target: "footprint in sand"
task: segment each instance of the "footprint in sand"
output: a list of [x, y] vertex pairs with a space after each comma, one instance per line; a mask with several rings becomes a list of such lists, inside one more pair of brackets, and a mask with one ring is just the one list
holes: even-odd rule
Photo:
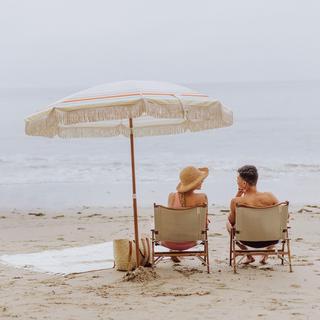
[[191, 296], [196, 295], [200, 296], [209, 295], [210, 293], [210, 291], [203, 291], [187, 292], [181, 291], [183, 292], [171, 291], [166, 291], [168, 292], [164, 292], [152, 293], [151, 296], [154, 297], [172, 296], [177, 297]]
[[101, 214], [93, 213], [95, 214], [91, 214], [86, 217], [90, 218], [100, 216], [102, 216], [102, 214]]
[[173, 268], [173, 270], [178, 272], [185, 276], [186, 277], [188, 277], [196, 273], [203, 273], [203, 271], [196, 268], [182, 267], [178, 265], [174, 265]]
[[218, 237], [223, 235], [220, 233], [211, 233], [207, 236], [212, 237]]
[[274, 268], [272, 267], [261, 267], [258, 269], [262, 270], [267, 271], [274, 271]]
[[31, 212], [27, 214], [29, 215], [38, 217], [45, 216], [45, 214], [40, 212], [38, 213]]

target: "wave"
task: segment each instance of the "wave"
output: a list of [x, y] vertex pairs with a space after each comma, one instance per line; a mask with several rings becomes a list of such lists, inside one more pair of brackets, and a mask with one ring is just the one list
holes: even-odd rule
[[311, 164], [295, 163], [288, 163], [284, 165], [289, 168], [300, 169], [318, 170], [320, 170], [320, 164]]
[[[16, 157], [2, 157], [0, 160], [0, 185], [34, 183], [75, 183], [92, 182], [103, 183], [108, 180], [114, 183], [121, 183], [130, 181], [131, 177], [131, 166], [128, 158], [116, 160], [110, 156], [100, 157], [85, 156], [87, 157], [69, 156], [65, 157], [61, 156], [47, 158], [43, 157], [33, 157], [20, 155]], [[226, 175], [235, 174], [238, 167], [246, 162], [226, 159], [217, 161], [208, 161], [204, 155], [199, 156], [195, 155], [185, 159], [177, 157], [169, 158], [168, 156], [169, 161], [159, 161], [156, 156], [148, 155], [149, 156], [136, 162], [137, 179], [144, 182], [167, 181], [176, 181], [181, 168], [187, 164], [191, 163], [196, 166], [208, 166], [213, 176], [217, 175], [221, 176]], [[283, 175], [295, 175], [304, 176], [320, 174], [320, 163], [313, 163], [268, 161], [269, 162], [250, 159], [250, 163], [256, 163], [261, 177], [268, 179], [273, 179]]]

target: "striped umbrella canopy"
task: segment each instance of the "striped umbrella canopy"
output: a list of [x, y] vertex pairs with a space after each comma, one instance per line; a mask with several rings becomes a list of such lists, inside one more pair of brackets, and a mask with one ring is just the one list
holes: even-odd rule
[[134, 226], [136, 245], [136, 259], [139, 266], [138, 216], [137, 212], [134, 153], [134, 137], [175, 134], [187, 132], [196, 132], [211, 129], [231, 126], [233, 122], [233, 113], [217, 100], [183, 86], [164, 82], [144, 81], [125, 81], [100, 85], [74, 94], [60, 100], [50, 105], [45, 109], [29, 116], [25, 120], [25, 131], [27, 135], [37, 136], [69, 138], [102, 137], [109, 137], [122, 135], [130, 138], [132, 173], [134, 221]]

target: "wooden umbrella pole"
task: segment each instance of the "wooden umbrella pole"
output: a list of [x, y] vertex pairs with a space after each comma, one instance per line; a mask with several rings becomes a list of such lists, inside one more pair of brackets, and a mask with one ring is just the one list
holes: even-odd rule
[[133, 123], [132, 118], [129, 119], [130, 137], [131, 157], [132, 177], [132, 195], [133, 203], [134, 223], [135, 244], [136, 246], [136, 255], [137, 267], [141, 266], [140, 265], [139, 241], [138, 224], [137, 199], [136, 201], [136, 187], [135, 168], [134, 147], [133, 127]]

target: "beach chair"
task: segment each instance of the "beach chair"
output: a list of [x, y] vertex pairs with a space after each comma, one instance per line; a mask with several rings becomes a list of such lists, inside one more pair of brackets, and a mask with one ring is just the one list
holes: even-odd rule
[[[153, 266], [165, 257], [177, 257], [194, 256], [200, 259], [203, 264], [207, 267], [207, 272], [210, 273], [207, 227], [207, 206], [196, 207], [192, 208], [184, 208], [178, 209], [168, 208], [164, 206], [154, 204], [154, 229], [152, 230], [152, 267]], [[163, 241], [179, 242], [192, 241], [198, 242], [198, 244], [195, 248], [195, 250], [191, 249], [182, 251], [172, 250], [171, 251], [165, 250], [157, 250]]]
[[[273, 206], [261, 208], [245, 206], [236, 206], [236, 221], [230, 234], [230, 266], [233, 266], [234, 273], [236, 274], [237, 266], [246, 255], [275, 255], [281, 260], [281, 264], [288, 263], [290, 272], [292, 272], [290, 246], [290, 240], [288, 237], [288, 220], [289, 216], [288, 209], [289, 202], [286, 201]], [[246, 250], [235, 247], [240, 242], [251, 249]], [[274, 249], [268, 249], [266, 248], [272, 244], [272, 242], [278, 242], [280, 247], [276, 243]], [[236, 260], [239, 255], [242, 258], [237, 262]]]

